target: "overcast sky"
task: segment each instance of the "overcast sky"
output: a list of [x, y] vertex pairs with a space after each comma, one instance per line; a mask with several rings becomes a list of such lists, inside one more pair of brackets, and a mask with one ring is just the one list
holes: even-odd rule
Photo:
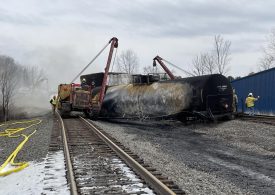
[[[191, 70], [192, 58], [199, 53], [208, 51], [212, 49], [214, 36], [220, 34], [227, 40], [231, 40], [231, 58], [229, 75], [236, 76], [243, 76], [253, 71], [258, 71], [257, 65], [262, 54], [262, 49], [271, 30], [275, 28], [275, 0], [269, 0], [204, 0], [106, 0], [102, 1], [88, 0], [8, 0], [0, 0], [0, 54], [12, 56], [17, 62], [26, 65], [37, 65], [44, 68], [53, 84], [58, 83], [70, 82], [73, 78], [97, 53], [108, 41], [111, 37], [116, 36], [119, 40], [119, 46], [118, 53], [124, 50], [131, 49], [138, 54], [141, 72], [143, 66], [152, 65], [152, 60], [157, 54], [186, 70]], [[107, 51], [84, 73], [103, 71], [107, 57]], [[180, 76], [185, 74], [178, 72]]]

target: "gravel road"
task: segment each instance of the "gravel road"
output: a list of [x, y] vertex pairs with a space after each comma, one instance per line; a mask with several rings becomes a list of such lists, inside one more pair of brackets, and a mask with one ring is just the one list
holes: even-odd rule
[[123, 120], [125, 121], [95, 121], [97, 125], [113, 136], [119, 141], [134, 152], [178, 184], [188, 194], [274, 194], [275, 188], [275, 127], [270, 125], [260, 124], [236, 120], [215, 124], [200, 124], [184, 126], [182, 123], [175, 121], [146, 121], [144, 122]]

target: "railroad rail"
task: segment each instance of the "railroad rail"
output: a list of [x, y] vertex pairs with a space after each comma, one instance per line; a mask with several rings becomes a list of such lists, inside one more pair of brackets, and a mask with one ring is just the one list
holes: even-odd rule
[[245, 120], [258, 123], [262, 123], [271, 125], [275, 125], [275, 116], [265, 115], [253, 115], [253, 116], [245, 114], [239, 114], [238, 117], [240, 120]]
[[62, 125], [64, 150], [68, 171], [68, 182], [70, 186], [72, 194], [129, 194], [133, 193], [138, 194], [186, 194], [181, 189], [166, 177], [162, 176], [157, 170], [145, 164], [142, 159], [135, 155], [128, 149], [123, 146], [103, 131], [99, 129], [89, 121], [81, 117], [78, 118], [62, 119], [58, 113]]

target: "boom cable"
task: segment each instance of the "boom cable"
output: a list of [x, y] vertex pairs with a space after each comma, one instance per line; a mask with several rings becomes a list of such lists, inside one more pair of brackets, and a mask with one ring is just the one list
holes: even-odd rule
[[182, 71], [186, 74], [191, 76], [195, 76], [195, 75], [185, 70], [170, 62], [162, 58], [162, 60], [174, 67]]
[[100, 51], [89, 63], [85, 66], [79, 74], [77, 74], [77, 76], [70, 82], [72, 83], [87, 69], [97, 58], [106, 48], [110, 43], [109, 41]]
[[115, 62], [118, 48], [116, 48], [114, 57], [112, 66], [111, 71], [112, 73], [113, 69]]

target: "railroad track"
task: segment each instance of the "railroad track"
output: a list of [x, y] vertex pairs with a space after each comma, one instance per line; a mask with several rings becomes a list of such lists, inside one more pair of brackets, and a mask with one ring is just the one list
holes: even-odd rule
[[181, 189], [166, 177], [162, 176], [160, 172], [146, 164], [141, 159], [104, 132], [96, 127], [89, 121], [81, 117], [77, 118], [63, 119], [59, 116], [62, 125], [62, 129], [64, 150], [68, 173], [67, 174], [68, 182], [70, 186], [72, 194], [186, 194]]
[[245, 114], [240, 114], [239, 117], [240, 120], [245, 120], [258, 123], [262, 123], [271, 125], [275, 125], [275, 116], [263, 115], [256, 115], [252, 116]]

